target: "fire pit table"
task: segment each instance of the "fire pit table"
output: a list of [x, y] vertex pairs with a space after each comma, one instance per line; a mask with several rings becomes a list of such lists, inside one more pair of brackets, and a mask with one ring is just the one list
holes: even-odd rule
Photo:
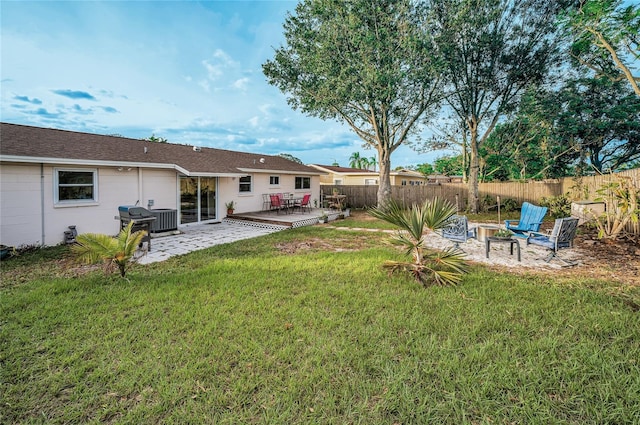
[[485, 250], [486, 258], [489, 258], [489, 255], [491, 243], [508, 243], [510, 246], [510, 255], [513, 255], [514, 245], [517, 249], [517, 259], [520, 263], [521, 259], [521, 255], [519, 241], [512, 237], [504, 237], [506, 238], [500, 237], [490, 236], [485, 239]]

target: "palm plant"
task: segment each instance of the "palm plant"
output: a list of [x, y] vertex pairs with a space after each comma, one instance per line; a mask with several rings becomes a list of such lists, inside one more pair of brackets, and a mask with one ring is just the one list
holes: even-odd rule
[[132, 233], [133, 222], [130, 222], [115, 238], [108, 235], [91, 233], [79, 234], [76, 239], [77, 244], [72, 247], [72, 251], [77, 254], [80, 261], [90, 264], [103, 261], [105, 266], [105, 272], [112, 272], [117, 266], [121, 277], [125, 277], [127, 269], [142, 239], [146, 235], [146, 231], [137, 231]]
[[388, 261], [384, 263], [384, 267], [389, 269], [393, 272], [398, 270], [410, 272], [415, 278], [425, 286], [431, 282], [442, 285], [456, 285], [461, 279], [461, 275], [467, 272], [467, 266], [464, 260], [464, 253], [456, 248], [447, 248], [439, 252], [425, 250], [425, 238], [432, 232], [445, 226], [448, 220], [456, 211], [455, 207], [447, 201], [436, 198], [426, 201], [421, 205], [414, 205], [409, 209], [405, 209], [394, 201], [389, 202], [384, 209], [374, 208], [369, 211], [372, 216], [398, 226], [399, 230], [392, 240], [394, 243], [405, 247], [407, 255], [412, 257], [413, 262], [404, 262]]

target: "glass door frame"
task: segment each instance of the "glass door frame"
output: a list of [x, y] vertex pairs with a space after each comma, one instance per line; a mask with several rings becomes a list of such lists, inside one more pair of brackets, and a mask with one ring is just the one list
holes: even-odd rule
[[[178, 197], [178, 201], [177, 203], [179, 207], [178, 214], [180, 221], [178, 224], [184, 226], [192, 225], [196, 224], [209, 223], [218, 221], [219, 213], [218, 199], [219, 177], [210, 177], [192, 176], [178, 175]], [[195, 207], [196, 213], [196, 220], [189, 222], [182, 222], [182, 190], [181, 183], [182, 179], [197, 179], [196, 198], [196, 203]], [[206, 220], [202, 220], [202, 214], [201, 207], [202, 209], [201, 188], [201, 178], [209, 179], [213, 179], [215, 183], [215, 194], [213, 199], [215, 204], [214, 211], [214, 217]]]

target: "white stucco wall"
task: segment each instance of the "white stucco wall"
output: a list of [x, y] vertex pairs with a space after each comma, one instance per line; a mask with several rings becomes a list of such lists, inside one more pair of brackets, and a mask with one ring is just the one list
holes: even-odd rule
[[[233, 199], [236, 203], [235, 213], [258, 211], [262, 210], [263, 202], [262, 194], [289, 193], [293, 193], [295, 197], [301, 197], [307, 193], [311, 193], [311, 201], [313, 206], [313, 199], [319, 199], [320, 189], [319, 176], [311, 176], [311, 189], [295, 189], [295, 179], [296, 175], [273, 173], [252, 173], [252, 193], [239, 193], [239, 179], [225, 177], [219, 179], [219, 192], [220, 196], [219, 203], [220, 207], [219, 211], [221, 218], [226, 216], [225, 204]], [[280, 176], [280, 184], [276, 186], [270, 186], [270, 176]]]
[[[107, 167], [44, 165], [41, 172], [41, 164], [2, 163], [0, 170], [0, 244], [18, 247], [32, 245], [56, 245], [62, 243], [68, 226], [75, 225], [78, 233], [99, 233], [113, 235], [118, 233], [120, 224], [118, 206], [135, 204], [150, 209], [178, 209], [179, 197], [179, 179], [175, 171], [167, 169], [150, 169]], [[217, 219], [221, 221], [226, 215], [225, 203], [235, 200], [237, 213], [260, 211], [263, 206], [262, 193], [293, 193], [297, 198], [311, 192], [311, 200], [318, 199], [320, 191], [319, 176], [311, 176], [311, 189], [295, 190], [295, 175], [271, 173], [253, 173], [252, 193], [239, 193], [239, 178], [223, 177], [218, 178], [217, 197]], [[54, 173], [57, 168], [97, 170], [98, 176], [97, 184], [98, 198], [96, 203], [54, 204]], [[269, 185], [269, 178], [272, 174], [280, 176], [280, 185], [274, 186]], [[148, 207], [149, 200], [153, 200], [155, 205]]]
[[[133, 205], [140, 199], [139, 205], [146, 207], [148, 199], [154, 199], [155, 203], [154, 208], [176, 208], [177, 199], [176, 182], [176, 173], [172, 170], [140, 170], [136, 168], [119, 171], [117, 167], [92, 167], [43, 165], [42, 172], [39, 164], [14, 164], [2, 163], [0, 178], [0, 243], [17, 247], [28, 245], [56, 245], [64, 241], [64, 232], [71, 225], [75, 225], [78, 233], [100, 233], [114, 235], [119, 231], [118, 205]], [[57, 168], [98, 170], [97, 186], [98, 196], [97, 203], [54, 204], [54, 172]]]
[[29, 241], [29, 244], [40, 245], [42, 241], [41, 186], [40, 167], [35, 165], [1, 164], [0, 171], [0, 243], [11, 246], [19, 246]]

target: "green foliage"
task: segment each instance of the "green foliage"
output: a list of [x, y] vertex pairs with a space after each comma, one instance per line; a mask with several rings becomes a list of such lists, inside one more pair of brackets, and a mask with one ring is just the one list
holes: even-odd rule
[[510, 212], [515, 211], [518, 207], [518, 203], [515, 199], [511, 198], [507, 198], [503, 200], [501, 200], [502, 205], [501, 206], [501, 211], [504, 212]]
[[549, 214], [552, 218], [560, 218], [569, 217], [571, 214], [571, 199], [569, 193], [558, 195], [559, 196], [542, 197], [540, 202], [542, 206], [547, 206]]
[[624, 235], [627, 224], [632, 224], [634, 229], [633, 233], [637, 239], [640, 234], [639, 228], [640, 206], [640, 189], [634, 186], [631, 178], [623, 176], [616, 176], [609, 182], [604, 184], [596, 191], [599, 196], [596, 200], [605, 202], [605, 212], [600, 215], [593, 214], [595, 219], [595, 223], [598, 229], [598, 237], [606, 239], [616, 239]]
[[409, 209], [405, 209], [396, 202], [390, 202], [385, 210], [375, 208], [368, 211], [372, 216], [398, 226], [399, 230], [392, 241], [406, 249], [406, 254], [412, 256], [413, 262], [387, 261], [383, 266], [393, 271], [399, 270], [411, 273], [415, 279], [425, 285], [432, 283], [443, 285], [455, 285], [460, 281], [462, 274], [466, 272], [466, 265], [464, 261], [464, 253], [456, 249], [448, 249], [438, 253], [426, 252], [424, 248], [425, 244], [425, 237], [428, 237], [428, 231], [433, 232], [445, 226], [449, 218], [456, 212], [455, 207], [445, 200], [437, 198], [425, 201], [423, 205], [414, 205]]
[[557, 103], [562, 105], [555, 119], [555, 135], [560, 140], [569, 141], [574, 148], [568, 152], [568, 157], [575, 159], [581, 158], [599, 172], [606, 170], [616, 171], [626, 164], [640, 159], [640, 96], [635, 95], [619, 81], [612, 81], [606, 78], [582, 78], [569, 80], [557, 95]]
[[428, 176], [434, 174], [435, 170], [433, 166], [431, 164], [427, 163], [422, 163], [424, 164], [419, 164], [416, 166], [416, 170], [425, 176]]
[[297, 163], [299, 164], [303, 164], [302, 160], [290, 154], [286, 153], [279, 153], [278, 156], [286, 159]]
[[433, 27], [435, 41], [446, 69], [444, 75], [455, 94], [447, 97], [446, 101], [456, 115], [458, 120], [465, 123], [469, 149], [469, 205], [474, 214], [480, 208], [478, 188], [480, 165], [479, 151], [500, 118], [512, 112], [526, 88], [541, 84], [558, 58], [555, 46], [558, 36], [555, 22], [564, 2], [551, 0], [481, 1], [454, 0], [445, 2], [435, 1], [429, 2], [437, 25]]
[[579, 5], [564, 17], [563, 23], [573, 42], [570, 49], [570, 53], [575, 65], [589, 68], [599, 75], [604, 75], [613, 80], [627, 79], [636, 94], [640, 97], [640, 89], [638, 85], [639, 76], [632, 73], [636, 70], [635, 63], [640, 57], [640, 5], [627, 4], [622, 0], [582, 0]]
[[440, 98], [440, 74], [436, 68], [440, 62], [434, 58], [435, 50], [431, 48], [430, 31], [423, 31], [424, 13], [415, 3], [408, 0], [390, 1], [303, 0], [297, 5], [294, 13], [286, 17], [284, 25], [285, 45], [276, 49], [274, 58], [263, 63], [263, 71], [269, 83], [275, 86], [286, 95], [289, 105], [311, 116], [338, 121], [347, 125], [362, 139], [364, 145], [377, 151], [381, 174], [378, 195], [378, 205], [384, 205], [390, 196], [390, 180], [389, 175], [391, 154], [406, 141], [408, 136], [417, 130], [418, 121], [428, 109], [435, 109]]
[[446, 155], [436, 159], [434, 162], [434, 168], [436, 172], [449, 176], [454, 175], [463, 175], [463, 159], [462, 155]]
[[129, 267], [133, 262], [132, 259], [142, 239], [147, 233], [141, 230], [131, 233], [133, 222], [124, 227], [115, 238], [104, 234], [88, 233], [78, 235], [76, 239], [78, 244], [72, 246], [72, 250], [77, 256], [80, 261], [88, 264], [100, 262], [104, 262], [105, 272], [111, 272], [116, 268], [120, 271], [120, 276], [124, 278]]
[[156, 136], [152, 134], [153, 135], [145, 139], [144, 140], [157, 143], [168, 143], [168, 141], [166, 138], [160, 137], [156, 137]]

